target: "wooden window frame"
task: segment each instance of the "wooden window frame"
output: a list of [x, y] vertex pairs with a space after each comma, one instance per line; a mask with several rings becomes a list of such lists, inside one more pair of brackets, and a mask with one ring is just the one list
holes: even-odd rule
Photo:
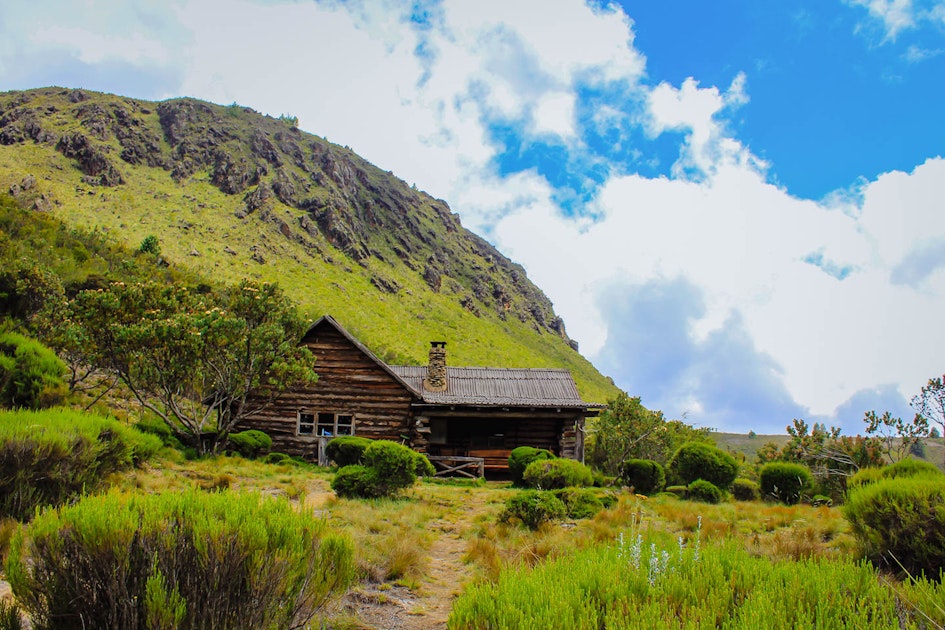
[[297, 415], [297, 420], [296, 435], [305, 436], [314, 436], [317, 414], [306, 410], [298, 410]]
[[319, 411], [300, 409], [297, 413], [297, 421], [296, 434], [301, 436], [324, 437], [331, 437], [355, 435], [355, 414], [346, 412], [326, 411]]

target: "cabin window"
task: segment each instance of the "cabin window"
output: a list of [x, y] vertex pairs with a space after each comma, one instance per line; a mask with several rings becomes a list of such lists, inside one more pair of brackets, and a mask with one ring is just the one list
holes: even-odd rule
[[354, 415], [331, 412], [319, 412], [315, 413], [304, 411], [298, 411], [298, 435], [314, 435], [320, 437], [330, 437], [350, 435], [354, 435]]

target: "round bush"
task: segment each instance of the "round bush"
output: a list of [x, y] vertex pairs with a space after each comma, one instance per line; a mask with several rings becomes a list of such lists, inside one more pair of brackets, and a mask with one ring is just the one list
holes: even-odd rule
[[84, 498], [73, 506], [42, 512], [24, 534], [19, 534], [10, 549], [7, 575], [19, 603], [29, 614], [37, 628], [230, 628], [263, 629], [307, 626], [330, 595], [346, 591], [354, 575], [353, 546], [348, 538], [327, 532], [328, 524], [294, 508], [288, 500], [267, 498], [257, 494], [225, 492], [209, 493], [195, 491], [158, 494], [112, 493]]
[[707, 480], [699, 479], [689, 484], [687, 488], [687, 498], [704, 503], [717, 504], [723, 500], [724, 496], [722, 490]]
[[280, 452], [271, 452], [264, 457], [262, 461], [267, 464], [279, 464], [296, 465], [296, 463], [288, 454]]
[[647, 495], [661, 491], [665, 485], [666, 479], [665, 472], [661, 464], [653, 460], [637, 459], [629, 459], [622, 464], [621, 471], [621, 477], [627, 485], [633, 487], [635, 492]]
[[903, 569], [914, 576], [923, 571], [928, 578], [936, 579], [945, 563], [945, 476], [929, 474], [886, 479], [851, 490], [842, 511], [867, 555], [876, 563], [897, 571]]
[[563, 502], [551, 492], [536, 490], [525, 490], [518, 492], [507, 500], [505, 508], [498, 518], [503, 522], [509, 522], [515, 519], [520, 521], [527, 527], [533, 530], [538, 529], [543, 523], [564, 518], [567, 514], [567, 510]]
[[367, 448], [364, 453], [364, 465], [375, 469], [381, 481], [386, 487], [385, 495], [410, 486], [415, 482], [417, 475], [418, 460], [417, 453], [408, 447], [398, 443], [386, 440], [374, 440]]
[[357, 464], [353, 464], [339, 468], [331, 482], [331, 488], [339, 497], [350, 498], [372, 498], [379, 497], [384, 495], [380, 478], [376, 470], [372, 468]]
[[415, 472], [418, 477], [435, 477], [436, 469], [424, 453], [414, 452], [415, 458]]
[[692, 442], [682, 445], [670, 461], [668, 466], [670, 474], [684, 484], [691, 484], [694, 480], [702, 479], [710, 482], [721, 489], [728, 489], [732, 484], [738, 472], [738, 465], [735, 459], [729, 454], [711, 445], [697, 442]]
[[790, 505], [797, 504], [800, 500], [802, 492], [812, 487], [813, 478], [809, 470], [804, 465], [785, 462], [771, 462], [762, 467], [760, 474], [760, 489], [763, 496]]
[[687, 486], [679, 485], [666, 486], [663, 494], [671, 494], [679, 498], [686, 498], [688, 490]]
[[258, 430], [252, 429], [228, 435], [228, 439], [231, 446], [244, 457], [253, 459], [269, 452], [272, 446], [272, 440], [265, 432]]
[[575, 460], [560, 458], [546, 460], [537, 460], [528, 465], [523, 476], [524, 483], [529, 487], [548, 490], [570, 487], [587, 487], [593, 485], [593, 474], [587, 466]]
[[366, 438], [354, 436], [342, 436], [331, 439], [326, 446], [326, 456], [337, 465], [342, 467], [354, 464], [362, 464], [364, 452], [373, 440]]
[[523, 477], [526, 469], [533, 461], [554, 459], [555, 457], [551, 451], [528, 446], [521, 446], [512, 450], [508, 460], [509, 471], [510, 477], [514, 485], [523, 485]]
[[739, 478], [734, 481], [731, 490], [733, 496], [736, 500], [743, 501], [754, 501], [760, 499], [759, 485], [754, 481], [747, 479]]
[[586, 519], [592, 517], [605, 508], [604, 504], [595, 491], [589, 488], [566, 488], [553, 491], [554, 496], [560, 499], [565, 506], [567, 518], [575, 519]]

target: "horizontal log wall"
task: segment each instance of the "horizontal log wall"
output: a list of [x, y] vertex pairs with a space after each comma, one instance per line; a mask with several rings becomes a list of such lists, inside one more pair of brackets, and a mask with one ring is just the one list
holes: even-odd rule
[[317, 458], [317, 435], [297, 435], [297, 420], [299, 409], [309, 413], [329, 412], [354, 415], [355, 435], [371, 438], [398, 440], [409, 432], [411, 420], [410, 404], [414, 398], [401, 384], [333, 327], [325, 324], [312, 331], [303, 341], [316, 357], [315, 370], [320, 380], [312, 387], [296, 389], [285, 393], [265, 410], [252, 416], [241, 424], [240, 429], [254, 428], [266, 432], [273, 440], [273, 450], [313, 459]]

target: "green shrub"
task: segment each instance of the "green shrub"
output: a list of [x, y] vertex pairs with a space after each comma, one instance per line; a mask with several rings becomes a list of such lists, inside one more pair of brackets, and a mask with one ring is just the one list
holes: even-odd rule
[[524, 483], [529, 487], [549, 490], [570, 487], [587, 487], [593, 485], [593, 476], [589, 468], [578, 461], [564, 458], [534, 461], [527, 467], [523, 476]]
[[897, 571], [901, 568], [914, 575], [924, 572], [926, 576], [935, 578], [945, 564], [945, 477], [939, 473], [886, 479], [851, 490], [842, 511], [867, 556], [876, 563]]
[[883, 479], [883, 468], [871, 467], [862, 468], [847, 480], [847, 491], [849, 492], [861, 486], [870, 484]]
[[687, 486], [679, 485], [673, 485], [671, 486], [667, 486], [664, 490], [664, 494], [666, 493], [671, 494], [679, 498], [686, 498], [688, 490]]
[[357, 464], [353, 464], [338, 469], [331, 483], [331, 488], [339, 497], [350, 498], [372, 498], [382, 496], [381, 481], [376, 470], [372, 468]]
[[368, 498], [392, 496], [402, 489], [409, 487], [416, 481], [418, 470], [425, 473], [433, 468], [426, 457], [401, 444], [385, 440], [371, 440], [363, 455], [363, 465], [350, 465], [339, 468], [331, 486], [339, 496]]
[[619, 478], [617, 477], [607, 475], [602, 472], [592, 469], [593, 481], [593, 487], [606, 488], [617, 485]]
[[139, 432], [114, 420], [87, 413], [58, 409], [59, 410], [0, 412], [0, 516], [26, 520], [30, 519], [38, 507], [61, 504], [85, 492], [90, 492], [100, 487], [108, 474], [135, 466], [152, 456], [162, 445], [159, 438]]
[[784, 462], [772, 462], [763, 466], [760, 472], [760, 489], [763, 496], [790, 505], [796, 504], [800, 501], [802, 492], [812, 487], [813, 478], [808, 468], [800, 464]]
[[932, 463], [912, 458], [906, 458], [894, 463], [880, 468], [872, 467], [861, 469], [847, 481], [847, 489], [850, 490], [885, 479], [931, 475], [932, 476], [943, 476], [942, 471]]
[[424, 453], [414, 452], [415, 460], [415, 472], [418, 477], [435, 477], [436, 469]]
[[721, 489], [729, 489], [737, 475], [738, 465], [735, 459], [729, 454], [711, 445], [697, 442], [690, 442], [680, 447], [669, 462], [668, 467], [671, 476], [683, 484], [687, 485], [698, 479], [706, 480]]
[[153, 235], [148, 235], [142, 241], [138, 249], [138, 253], [151, 254], [156, 256], [161, 254], [161, 250], [158, 238]]
[[287, 454], [280, 452], [270, 452], [261, 460], [267, 464], [277, 464], [296, 465], [297, 463]]
[[880, 469], [884, 478], [895, 478], [926, 475], [939, 476], [943, 475], [942, 471], [936, 466], [929, 462], [912, 458], [906, 458]]
[[629, 486], [633, 487], [635, 492], [646, 495], [656, 493], [662, 490], [665, 485], [666, 477], [664, 468], [657, 461], [642, 459], [628, 459], [621, 465], [621, 479]]
[[712, 483], [706, 480], [698, 479], [689, 484], [686, 495], [688, 499], [711, 504], [719, 504], [724, 498], [723, 491]]
[[53, 351], [34, 339], [10, 332], [0, 333], [0, 405], [10, 408], [21, 409], [37, 409], [46, 408], [60, 404], [68, 393], [68, 389], [63, 379], [66, 372], [66, 366]]
[[390, 490], [383, 494], [391, 494], [403, 488], [409, 487], [415, 482], [417, 475], [416, 471], [419, 465], [417, 453], [408, 447], [398, 443], [386, 440], [375, 440], [364, 452], [364, 464], [375, 469], [383, 482]]
[[265, 433], [259, 430], [251, 429], [228, 435], [230, 445], [244, 457], [254, 459], [269, 452], [272, 446], [272, 439]]
[[166, 446], [183, 450], [183, 445], [166, 423], [158, 417], [149, 415], [138, 420], [134, 425], [137, 430], [149, 434], [154, 435], [161, 439], [162, 443]]
[[524, 490], [516, 493], [506, 501], [505, 507], [498, 519], [503, 522], [519, 521], [530, 529], [537, 530], [543, 523], [564, 518], [567, 514], [567, 510], [563, 502], [551, 492], [538, 490]]
[[75, 505], [42, 513], [12, 545], [6, 572], [18, 600], [38, 628], [270, 628], [302, 627], [310, 621], [331, 595], [345, 590], [353, 575], [353, 553], [350, 539], [327, 532], [327, 524], [293, 508], [289, 501], [245, 493], [192, 491], [150, 495], [110, 493], [82, 499]]
[[529, 464], [534, 461], [555, 459], [554, 455], [551, 451], [528, 446], [521, 446], [512, 450], [508, 460], [510, 478], [514, 485], [519, 486], [524, 485], [524, 473]]
[[573, 519], [584, 519], [591, 518], [605, 508], [604, 503], [595, 491], [589, 488], [575, 488], [571, 487], [552, 491], [555, 496], [560, 499], [565, 507], [567, 517]]
[[747, 479], [739, 478], [734, 481], [731, 490], [733, 496], [736, 500], [743, 501], [754, 501], [760, 499], [759, 485], [754, 481]]
[[342, 436], [331, 439], [326, 446], [326, 454], [329, 460], [333, 461], [337, 465], [342, 467], [354, 464], [359, 464], [363, 463], [364, 452], [373, 440], [366, 438], [354, 436]]

